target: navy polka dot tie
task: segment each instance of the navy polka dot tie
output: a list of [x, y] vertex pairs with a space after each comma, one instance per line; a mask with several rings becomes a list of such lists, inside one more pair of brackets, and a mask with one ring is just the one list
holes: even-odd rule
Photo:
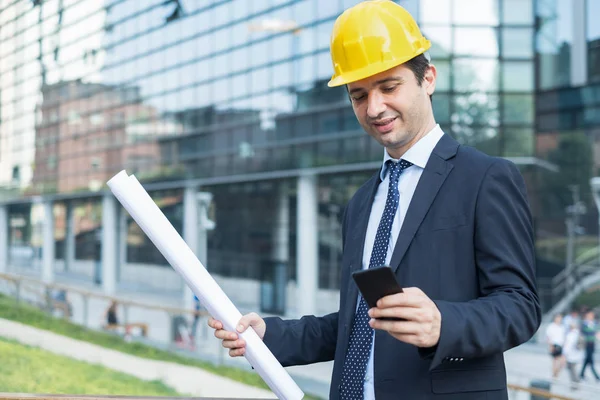
[[[350, 336], [348, 349], [342, 371], [340, 390], [340, 399], [345, 400], [354, 400], [363, 399], [364, 381], [373, 338], [373, 330], [369, 325], [368, 306], [361, 295], [358, 309], [356, 313]], [[413, 164], [404, 160], [396, 163], [388, 159], [387, 164], [390, 176], [388, 193], [384, 210], [378, 227], [370, 260], [369, 268], [383, 266], [386, 259], [392, 225], [399, 203], [398, 181], [401, 173]]]

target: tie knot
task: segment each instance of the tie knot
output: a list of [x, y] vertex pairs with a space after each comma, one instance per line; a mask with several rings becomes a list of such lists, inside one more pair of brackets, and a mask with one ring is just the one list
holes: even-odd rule
[[402, 159], [398, 162], [394, 162], [393, 160], [388, 160], [387, 162], [390, 175], [390, 179], [393, 181], [397, 181], [398, 180], [401, 173], [407, 168], [413, 165], [411, 162]]

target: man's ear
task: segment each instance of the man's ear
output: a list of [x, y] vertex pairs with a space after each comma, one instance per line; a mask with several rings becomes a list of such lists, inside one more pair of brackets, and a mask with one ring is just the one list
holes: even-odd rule
[[437, 75], [437, 70], [434, 64], [430, 64], [425, 72], [423, 82], [423, 84], [425, 87], [428, 95], [431, 96], [435, 91]]

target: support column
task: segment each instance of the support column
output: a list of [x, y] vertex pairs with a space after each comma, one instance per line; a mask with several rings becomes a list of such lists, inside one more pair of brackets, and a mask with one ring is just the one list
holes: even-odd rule
[[572, 0], [573, 14], [572, 29], [573, 27], [573, 37], [571, 49], [570, 69], [571, 75], [571, 86], [581, 86], [587, 84], [588, 71], [587, 50], [586, 21], [586, 0]]
[[53, 201], [48, 200], [43, 202], [44, 217], [43, 228], [42, 261], [42, 280], [47, 283], [52, 283], [54, 280], [54, 268], [55, 250], [54, 227]]
[[75, 257], [75, 220], [73, 216], [73, 204], [70, 202], [66, 202], [66, 223], [65, 242], [64, 265], [64, 271], [68, 272], [74, 267]]
[[[184, 189], [183, 204], [183, 238], [190, 248], [206, 268], [205, 260], [202, 259], [198, 251], [198, 241], [199, 237], [198, 233], [198, 202], [196, 197], [197, 193], [197, 189], [194, 187], [187, 187]], [[186, 281], [182, 279], [183, 289], [183, 300], [182, 304], [185, 309], [193, 309], [194, 305], [193, 294]]]
[[120, 282], [123, 270], [126, 266], [127, 262], [127, 249], [128, 229], [127, 220], [128, 216], [127, 212], [123, 208], [119, 206], [117, 214], [119, 230], [118, 231], [118, 241], [119, 245], [118, 250], [118, 259], [116, 273], [116, 282]]
[[296, 297], [297, 311], [299, 316], [308, 315], [314, 315], [316, 312], [316, 295], [318, 287], [318, 239], [317, 176], [313, 174], [305, 174], [298, 177], [297, 192], [297, 288]]
[[105, 194], [102, 200], [102, 214], [101, 259], [101, 267], [102, 285], [104, 293], [110, 295], [115, 294], [116, 284], [116, 273], [117, 251], [118, 242], [117, 225], [117, 206], [115, 197], [111, 194]]
[[289, 206], [289, 200], [286, 182], [282, 182], [279, 186], [277, 204], [277, 212], [273, 235], [274, 239], [273, 254], [274, 263], [273, 290], [274, 309], [283, 312], [290, 313], [286, 306], [286, 300], [288, 277], [289, 251], [289, 237], [290, 229]]
[[2, 205], [0, 208], [0, 273], [7, 273], [8, 255], [8, 246], [9, 242], [8, 239], [9, 235], [8, 220], [8, 210], [6, 205]]

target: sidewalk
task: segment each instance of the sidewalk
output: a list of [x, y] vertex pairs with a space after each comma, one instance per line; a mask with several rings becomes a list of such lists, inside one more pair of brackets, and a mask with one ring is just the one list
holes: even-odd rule
[[70, 338], [47, 331], [39, 329], [4, 319], [0, 319], [0, 337], [9, 338], [24, 344], [41, 348], [51, 352], [94, 364], [99, 364], [111, 369], [125, 373], [146, 380], [160, 380], [183, 395], [198, 397], [229, 398], [247, 398], [276, 399], [275, 395], [270, 391], [253, 387], [210, 373], [199, 368], [172, 363], [145, 359]]

